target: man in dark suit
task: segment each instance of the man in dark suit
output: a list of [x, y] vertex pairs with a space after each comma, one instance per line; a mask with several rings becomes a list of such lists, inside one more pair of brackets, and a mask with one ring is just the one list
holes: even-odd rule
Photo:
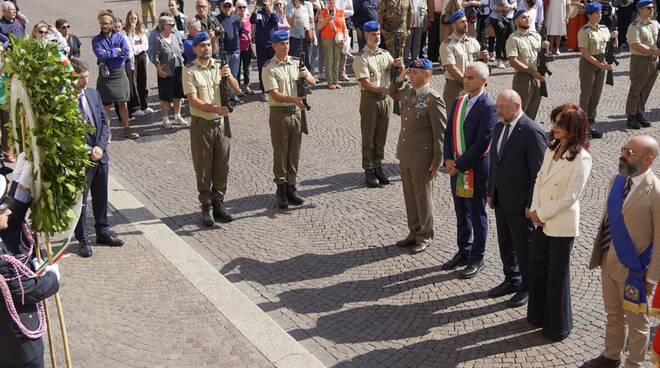
[[96, 233], [96, 243], [111, 246], [121, 246], [125, 243], [110, 232], [107, 217], [108, 198], [109, 158], [107, 151], [109, 136], [109, 125], [98, 91], [87, 87], [89, 74], [87, 65], [79, 59], [72, 58], [71, 63], [79, 78], [77, 85], [81, 92], [79, 104], [83, 117], [90, 125], [94, 125], [96, 131], [88, 135], [87, 140], [90, 159], [96, 164], [87, 170], [88, 188], [83, 195], [83, 206], [81, 216], [75, 230], [75, 237], [80, 243], [79, 254], [84, 257], [90, 257], [92, 252], [86, 232], [86, 212], [87, 192], [91, 190], [93, 212], [94, 216]]
[[460, 277], [467, 279], [474, 277], [484, 268], [483, 260], [488, 224], [486, 212], [487, 182], [490, 163], [489, 148], [497, 118], [495, 102], [483, 92], [489, 76], [488, 68], [485, 63], [475, 62], [465, 68], [463, 85], [467, 95], [460, 96], [453, 102], [448, 119], [448, 125], [444, 140], [444, 157], [447, 171], [451, 176], [451, 186], [457, 219], [457, 240], [459, 251], [454, 257], [442, 266], [442, 270], [451, 270], [461, 266], [466, 266]]
[[496, 126], [490, 152], [491, 160], [488, 190], [488, 205], [495, 210], [499, 248], [505, 279], [502, 283], [489, 291], [488, 295], [493, 298], [513, 293], [516, 293], [506, 304], [512, 308], [525, 305], [529, 299], [528, 288], [528, 253], [534, 228], [531, 220], [525, 216], [525, 211], [531, 206], [534, 184], [538, 170], [541, 166], [547, 145], [545, 134], [541, 127], [523, 112], [521, 97], [514, 90], [505, 90], [497, 97], [496, 108], [501, 123]]

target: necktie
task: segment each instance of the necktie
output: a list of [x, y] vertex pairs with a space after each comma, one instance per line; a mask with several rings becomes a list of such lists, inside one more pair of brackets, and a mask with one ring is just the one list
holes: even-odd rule
[[502, 157], [502, 154], [505, 147], [508, 141], [509, 135], [510, 123], [506, 123], [502, 138], [498, 152], [498, 159]]
[[82, 113], [84, 118], [88, 123], [92, 123], [92, 120], [89, 113], [84, 100], [86, 95], [82, 94], [81, 94], [78, 102], [80, 110]]
[[[603, 227], [602, 232], [602, 237], [600, 243], [600, 247], [603, 252], [607, 250], [609, 247], [612, 239], [611, 234], [609, 222], [609, 218], [606, 213], [606, 216]], [[624, 203], [631, 189], [632, 183], [632, 179], [628, 177], [626, 184], [624, 188], [623, 197]]]

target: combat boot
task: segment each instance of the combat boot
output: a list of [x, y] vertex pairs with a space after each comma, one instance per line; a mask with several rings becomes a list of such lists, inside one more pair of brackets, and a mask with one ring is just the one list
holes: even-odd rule
[[375, 169], [368, 169], [366, 170], [365, 171], [365, 180], [367, 187], [371, 188], [375, 188], [379, 186], [378, 181], [375, 175], [374, 170]]
[[276, 193], [277, 199], [277, 204], [280, 209], [284, 209], [288, 208], [289, 203], [288, 198], [288, 190], [287, 183], [280, 183], [282, 184], [277, 184], [277, 189]]
[[213, 215], [214, 219], [218, 219], [222, 222], [229, 222], [233, 221], [233, 218], [229, 212], [225, 209], [223, 201], [219, 200], [214, 200], [213, 205]]
[[389, 185], [391, 182], [390, 178], [384, 173], [382, 166], [379, 166], [373, 169], [376, 177], [380, 183], [380, 184], [385, 185]]
[[295, 185], [288, 185], [287, 190], [287, 197], [290, 204], [295, 205], [301, 205], [304, 203], [304, 199], [297, 193], [297, 190]]
[[213, 208], [214, 207], [210, 204], [203, 204], [202, 207], [202, 223], [204, 227], [212, 227], [216, 224], [215, 223], [212, 212]]

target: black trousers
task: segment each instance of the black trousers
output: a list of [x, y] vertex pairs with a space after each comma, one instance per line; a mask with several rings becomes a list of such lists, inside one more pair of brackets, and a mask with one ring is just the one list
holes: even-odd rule
[[88, 188], [83, 195], [83, 206], [81, 216], [74, 233], [77, 240], [87, 239], [86, 228], [86, 218], [87, 200], [88, 192], [91, 191], [92, 205], [96, 232], [97, 236], [107, 231], [109, 227], [107, 218], [108, 194], [109, 164], [98, 163], [98, 165], [87, 170], [87, 180]]
[[495, 215], [500, 255], [503, 265], [503, 272], [505, 276], [505, 280], [521, 286], [522, 291], [529, 291], [529, 251], [531, 244], [532, 236], [534, 229], [532, 222], [523, 215], [507, 215], [495, 206]]
[[[138, 95], [140, 109], [144, 110], [148, 107], [148, 103], [147, 98], [148, 94], [147, 83], [147, 64], [148, 62], [146, 52], [143, 52], [135, 56], [136, 67], [135, 68], [135, 77], [136, 87]], [[182, 4], [181, 0], [180, 0], [180, 4]]]
[[249, 79], [251, 60], [251, 52], [248, 48], [248, 50], [240, 52], [239, 66], [238, 73], [236, 78], [240, 83], [241, 75], [243, 75], [244, 85], [249, 85]]
[[[482, 44], [482, 37], [486, 37], [485, 32], [485, 28], [487, 27], [489, 18], [488, 15], [478, 15], [477, 20], [476, 33], [477, 31], [477, 40]], [[489, 53], [494, 52], [495, 48], [495, 37], [487, 37], [487, 49]]]
[[442, 40], [440, 40], [440, 31], [441, 17], [440, 13], [435, 13], [432, 15], [428, 15], [433, 17], [430, 22], [427, 33], [428, 33], [428, 59], [434, 62], [439, 62], [439, 47]]
[[570, 287], [570, 256], [574, 239], [573, 237], [552, 237], [545, 234], [540, 226], [534, 232], [529, 256], [530, 260], [529, 264], [530, 268], [529, 296], [527, 320], [534, 325], [543, 328], [543, 333], [548, 337], [555, 340], [562, 340], [570, 334], [573, 326]]
[[27, 363], [15, 364], [4, 363], [0, 362], [0, 368], [43, 368], [45, 363], [44, 360], [43, 351], [42, 349], [42, 354], [40, 354], [33, 360]]
[[618, 30], [618, 39], [619, 45], [627, 44], [627, 31], [629, 26], [636, 17], [636, 6], [634, 1], [631, 5], [624, 7], [617, 8]]
[[506, 42], [508, 38], [513, 32], [513, 26], [512, 22], [506, 20], [500, 21], [490, 18], [491, 25], [495, 31], [496, 37], [495, 52], [496, 50], [496, 57], [501, 60], [505, 61], [507, 57], [505, 47], [506, 49]]

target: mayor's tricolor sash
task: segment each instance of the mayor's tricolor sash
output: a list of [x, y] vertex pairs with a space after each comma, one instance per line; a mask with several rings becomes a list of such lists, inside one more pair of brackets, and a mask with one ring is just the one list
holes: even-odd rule
[[647, 313], [647, 299], [645, 287], [644, 273], [648, 266], [651, 258], [653, 243], [650, 244], [642, 254], [637, 255], [634, 245], [625, 224], [622, 212], [624, 199], [623, 194], [624, 189], [627, 178], [621, 175], [617, 175], [610, 191], [608, 199], [607, 214], [609, 221], [612, 239], [619, 261], [630, 270], [624, 285], [623, 305], [625, 309], [634, 313]]
[[[454, 111], [451, 120], [453, 124], [453, 130], [452, 135], [454, 152], [453, 153], [455, 161], [467, 150], [464, 133], [464, 124], [467, 113], [468, 99], [468, 95], [466, 94], [458, 97]], [[472, 198], [474, 193], [474, 170], [471, 168], [466, 171], [459, 171], [456, 176], [456, 196], [463, 198]]]

